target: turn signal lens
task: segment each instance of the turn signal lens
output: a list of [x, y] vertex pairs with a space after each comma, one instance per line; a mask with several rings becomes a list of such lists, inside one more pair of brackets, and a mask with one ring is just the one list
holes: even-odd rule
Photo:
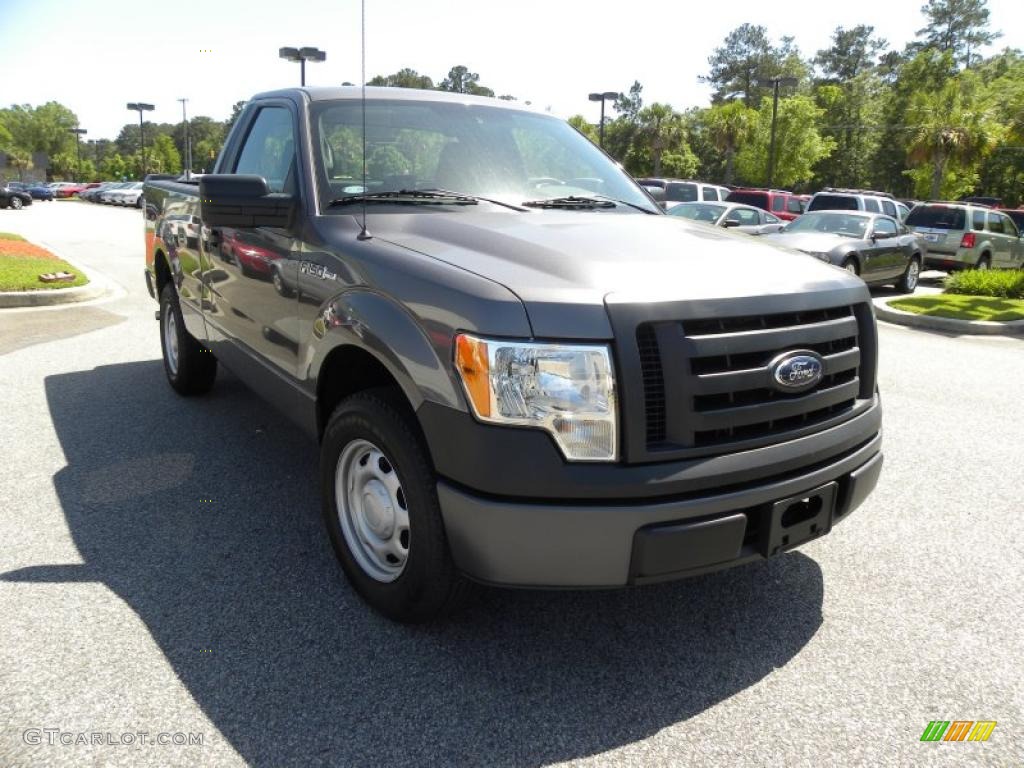
[[491, 413], [488, 349], [487, 342], [464, 334], [456, 337], [456, 365], [477, 414], [482, 417], [489, 417]]

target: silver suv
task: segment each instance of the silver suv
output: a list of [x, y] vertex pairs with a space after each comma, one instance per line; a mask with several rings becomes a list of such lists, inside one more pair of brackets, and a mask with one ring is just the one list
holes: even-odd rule
[[869, 190], [826, 188], [811, 197], [807, 207], [807, 211], [833, 210], [855, 211], [886, 214], [901, 221], [905, 220], [905, 214], [901, 211], [898, 203], [887, 193]]
[[953, 202], [928, 202], [915, 207], [907, 218], [906, 225], [919, 236], [927, 249], [924, 267], [949, 271], [967, 268], [987, 269], [992, 268], [1019, 268], [1024, 266], [1024, 242], [1013, 220], [1005, 214], [985, 206]]

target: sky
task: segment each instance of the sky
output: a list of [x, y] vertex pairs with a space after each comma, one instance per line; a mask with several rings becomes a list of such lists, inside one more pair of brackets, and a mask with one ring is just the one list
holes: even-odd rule
[[[733, 0], [721, 4], [686, 0], [646, 0], [640, 3], [608, 2], [453, 0], [366, 0], [366, 78], [411, 67], [439, 82], [453, 65], [464, 64], [499, 95], [508, 93], [562, 117], [579, 113], [596, 123], [599, 107], [586, 99], [592, 91], [626, 91], [635, 80], [642, 82], [644, 102], [664, 101], [679, 109], [709, 103], [710, 89], [697, 78], [708, 70], [707, 59], [729, 31], [744, 22], [766, 26], [773, 39], [791, 34], [806, 58], [827, 45], [834, 28], [866, 23], [898, 50], [924, 25], [920, 0], [823, 0], [781, 4], [759, 0]], [[277, 57], [280, 46], [316, 46], [328, 52], [325, 63], [307, 64], [307, 85], [331, 85], [360, 81], [360, 0], [175, 0], [171, 2], [131, 2], [127, 0], [0, 0], [0, 46], [6, 66], [0, 81], [0, 105], [59, 101], [75, 111], [89, 138], [112, 138], [138, 114], [126, 111], [126, 102], [149, 102], [157, 108], [146, 116], [156, 122], [181, 121], [181, 98], [188, 98], [188, 114], [227, 118], [233, 103], [265, 90], [299, 85], [299, 67]], [[986, 54], [1007, 46], [1024, 48], [1024, 1], [989, 0], [993, 28], [1004, 34]]]

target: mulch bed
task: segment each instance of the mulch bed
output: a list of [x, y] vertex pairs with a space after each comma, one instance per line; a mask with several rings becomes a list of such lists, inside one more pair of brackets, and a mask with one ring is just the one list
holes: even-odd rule
[[16, 258], [53, 259], [59, 258], [44, 248], [28, 242], [0, 239], [0, 256], [6, 256]]

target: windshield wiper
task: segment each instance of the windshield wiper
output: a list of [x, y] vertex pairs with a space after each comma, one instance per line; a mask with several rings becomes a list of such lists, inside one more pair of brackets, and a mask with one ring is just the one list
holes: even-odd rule
[[463, 198], [468, 198], [479, 201], [482, 201], [509, 208], [510, 209], [522, 212], [524, 209], [517, 205], [507, 202], [495, 199], [462, 193], [459, 193], [444, 189], [436, 188], [428, 188], [430, 189], [416, 190], [422, 192], [438, 193]]
[[658, 212], [650, 209], [641, 205], [621, 200], [604, 195], [597, 195], [602, 199], [611, 201], [618, 204], [625, 205], [650, 215], [659, 215]]
[[527, 201], [521, 205], [535, 208], [550, 209], [557, 208], [579, 210], [584, 210], [602, 208], [616, 208], [616, 201], [609, 199], [600, 199], [595, 197], [567, 196]]
[[359, 203], [430, 204], [437, 205], [478, 205], [478, 200], [472, 196], [462, 195], [440, 190], [399, 190], [393, 191], [370, 193], [362, 193], [332, 200], [328, 203], [328, 207], [335, 207]]

